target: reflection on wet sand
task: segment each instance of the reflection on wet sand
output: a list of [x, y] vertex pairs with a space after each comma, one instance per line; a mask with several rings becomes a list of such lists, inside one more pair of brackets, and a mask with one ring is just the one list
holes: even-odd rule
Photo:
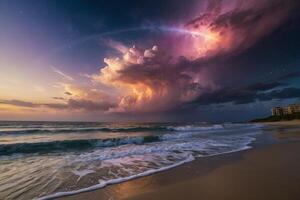
[[153, 187], [157, 181], [155, 180], [155, 176], [149, 176], [146, 178], [138, 179], [135, 181], [131, 181], [125, 182], [121, 184], [117, 184], [116, 187], [110, 188], [111, 196], [114, 199], [128, 199], [131, 197], [148, 192], [154, 189], [154, 187]]

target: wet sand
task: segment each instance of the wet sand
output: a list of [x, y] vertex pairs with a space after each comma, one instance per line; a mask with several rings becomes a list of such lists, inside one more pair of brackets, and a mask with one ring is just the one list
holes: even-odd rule
[[300, 120], [293, 120], [289, 121], [285, 121], [273, 122], [268, 122], [262, 123], [270, 127], [270, 129], [274, 129], [277, 131], [273, 131], [273, 136], [278, 139], [281, 140], [287, 140], [300, 139], [300, 130], [299, 132], [300, 126]]
[[276, 144], [268, 145], [241, 152], [234, 153], [204, 158], [200, 158], [192, 162], [170, 170], [145, 177], [114, 185], [110, 185], [105, 188], [76, 195], [60, 198], [66, 200], [80, 200], [87, 199], [91, 200], [108, 199], [158, 200], [173, 199], [178, 200], [184, 199], [223, 200], [234, 200], [281, 199], [296, 200], [300, 199], [300, 143], [299, 138], [300, 132], [295, 128], [299, 127], [299, 122], [293, 122], [292, 124], [279, 122], [281, 124], [274, 124], [270, 125], [275, 138], [280, 140]]
[[300, 126], [300, 120], [296, 119], [296, 120], [285, 121], [269, 122], [264, 122], [260, 124], [264, 124], [271, 125], [280, 126], [295, 126], [293, 125], [298, 126]]

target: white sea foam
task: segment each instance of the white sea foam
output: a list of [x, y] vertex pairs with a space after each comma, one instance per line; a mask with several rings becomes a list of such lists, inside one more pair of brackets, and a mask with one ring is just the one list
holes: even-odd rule
[[111, 148], [102, 149], [96, 150], [90, 153], [85, 153], [78, 155], [76, 159], [71, 162], [77, 162], [78, 160], [86, 162], [97, 160], [107, 160], [126, 157], [136, 155], [143, 155], [153, 153], [167, 152], [178, 151], [198, 151], [209, 150], [210, 147], [218, 147], [216, 146], [223, 147], [234, 148], [234, 145], [243, 145], [248, 144], [252, 140], [248, 137], [232, 137], [229, 139], [224, 138], [222, 141], [221, 137], [218, 141], [210, 139], [200, 139], [196, 140], [193, 138], [187, 139], [183, 141], [166, 141], [147, 144], [141, 145], [128, 145]]
[[72, 170], [72, 173], [80, 177], [84, 176], [88, 174], [95, 173], [95, 171], [93, 170], [85, 169], [83, 170]]
[[35, 198], [38, 200], [43, 200], [61, 197], [63, 196], [72, 195], [76, 194], [93, 190], [102, 188], [108, 185], [119, 183], [134, 179], [141, 177], [147, 176], [152, 174], [167, 170], [183, 164], [194, 160], [194, 158], [191, 154], [189, 157], [184, 160], [174, 164], [157, 169], [151, 169], [144, 172], [126, 177], [113, 179], [105, 181], [103, 181], [100, 183], [96, 185], [94, 185], [90, 187], [85, 188], [74, 191], [62, 192], [60, 192], [50, 195], [39, 198]]
[[222, 129], [224, 128], [223, 125], [217, 124], [216, 125], [208, 126], [197, 126], [193, 125], [181, 126], [169, 126], [168, 128], [169, 130], [180, 131], [198, 131], [215, 130]]
[[[94, 185], [89, 187], [76, 190], [72, 191], [63, 192], [59, 192], [49, 195], [38, 198], [35, 199], [38, 200], [44, 200], [56, 198], [64, 196], [72, 195], [90, 191], [102, 188], [107, 186], [108, 185], [115, 184], [123, 182], [141, 177], [147, 176], [152, 174], [160, 172], [176, 167], [185, 163], [193, 161], [196, 158], [190, 153], [186, 153], [186, 157], [185, 159], [166, 166], [161, 167], [156, 169], [149, 169], [145, 171], [125, 177], [120, 177], [108, 180], [102, 180], [104, 179], [99, 180], [99, 184]], [[235, 152], [250, 149], [251, 147], [247, 145], [252, 142], [254, 139], [249, 137], [247, 141], [243, 141], [243, 144], [238, 148], [221, 152], [216, 152], [206, 156], [213, 156]], [[114, 165], [115, 166], [120, 165], [118, 166], [122, 167], [124, 163], [124, 159], [122, 165], [118, 159], [115, 160], [113, 159], [108, 161], [109, 163]], [[209, 145], [216, 146], [229, 146], [225, 144], [223, 145], [216, 143], [212, 142], [208, 142]], [[126, 161], [125, 162], [127, 165], [131, 162], [127, 160], [127, 164]], [[197, 145], [198, 148], [203, 148], [203, 146], [201, 147]], [[143, 158], [143, 160], [147, 160], [147, 158]], [[203, 156], [199, 155], [198, 156], [202, 157]]]
[[[193, 139], [180, 141], [170, 141], [147, 144], [148, 145], [131, 145], [113, 148], [98, 150], [90, 153], [82, 154], [76, 157], [69, 157], [71, 167], [72, 166], [76, 166], [80, 163], [91, 163], [101, 161], [101, 169], [110, 169], [115, 168], [119, 169], [114, 172], [109, 171], [109, 175], [114, 178], [102, 178], [98, 184], [72, 191], [58, 192], [57, 193], [39, 198], [40, 199], [49, 199], [63, 196], [70, 195], [97, 189], [102, 188], [108, 185], [122, 182], [140, 177], [145, 176], [172, 168], [193, 160], [195, 156], [210, 156], [234, 152], [244, 150], [251, 148], [249, 145], [255, 138], [244, 136], [233, 136], [231, 137], [221, 137], [216, 140], [210, 139], [203, 139], [197, 140]], [[82, 170], [80, 171], [73, 171], [73, 173], [79, 176], [83, 176], [94, 172], [87, 170]], [[154, 165], [151, 170], [151, 163], [157, 163]], [[203, 152], [198, 154], [194, 152]], [[125, 177], [124, 174], [130, 174]]]
[[[28, 191], [32, 191], [32, 187], [36, 187], [36, 191], [42, 191], [35, 194], [29, 193], [28, 199], [35, 197], [38, 199], [50, 199], [79, 193], [96, 189], [102, 188], [108, 185], [122, 182], [169, 169], [191, 161], [196, 157], [201, 157], [212, 156], [244, 150], [251, 148], [250, 144], [255, 140], [254, 135], [260, 133], [259, 126], [247, 125], [223, 124], [225, 125], [201, 126], [173, 126], [171, 132], [157, 135], [151, 135], [155, 140], [148, 142], [144, 142], [144, 136], [136, 135], [133, 138], [129, 133], [127, 138], [99, 141], [94, 149], [82, 152], [68, 152], [53, 156], [30, 157], [23, 163], [18, 158], [19, 165], [12, 163], [6, 166], [0, 167], [0, 178], [5, 176], [8, 177], [1, 182], [4, 188], [16, 184], [11, 191], [2, 191], [0, 186], [0, 192], [6, 192], [10, 195], [17, 191], [23, 185], [13, 180], [27, 180], [28, 176], [41, 178], [41, 183], [37, 184], [28, 185]], [[12, 166], [18, 166], [25, 167], [24, 174], [15, 172]], [[11, 170], [10, 173], [15, 175], [13, 177], [6, 176], [7, 169]], [[15, 199], [13, 194], [6, 199]], [[50, 184], [43, 189], [42, 184]], [[114, 142], [120, 145], [109, 145]], [[46, 177], [52, 177], [51, 182]], [[174, 131], [176, 127], [181, 131]], [[42, 180], [43, 176], [47, 179]]]

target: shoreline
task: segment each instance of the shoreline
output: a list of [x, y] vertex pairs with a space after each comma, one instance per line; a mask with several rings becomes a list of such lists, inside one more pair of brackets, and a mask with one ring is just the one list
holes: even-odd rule
[[271, 125], [283, 125], [287, 126], [296, 125], [300, 125], [300, 120], [298, 119], [296, 119], [294, 120], [279, 121], [271, 122], [251, 122], [254, 123], [260, 124]]
[[206, 199], [214, 200], [225, 199], [250, 199], [290, 199], [288, 200], [298, 199], [300, 194], [299, 187], [300, 176], [298, 172], [300, 165], [300, 160], [299, 156], [300, 150], [300, 142], [290, 142], [288, 143], [275, 144], [262, 149], [254, 149], [247, 152], [239, 159], [226, 164], [222, 164], [213, 170], [207, 173], [185, 181], [163, 186], [154, 190], [137, 195], [132, 196], [124, 199], [129, 199], [136, 200], [141, 199], [145, 200], [164, 199]]
[[175, 179], [177, 181], [185, 181], [190, 179], [194, 179], [194, 172], [189, 170], [205, 163], [212, 162], [210, 167], [206, 166], [200, 170], [196, 172], [196, 175], [203, 175], [208, 172], [224, 164], [228, 164], [236, 160], [241, 159], [241, 156], [248, 151], [252, 151], [252, 148], [246, 148], [237, 151], [203, 157], [199, 157], [180, 164], [177, 166], [171, 167], [168, 169], [155, 172], [148, 175], [143, 176], [113, 184], [109, 184], [103, 187], [99, 188], [92, 189], [87, 191], [81, 192], [74, 194], [67, 195], [55, 198], [55, 199], [60, 200], [82, 200], [87, 199], [92, 200], [101, 199], [105, 199], [109, 200], [114, 199], [124, 199], [123, 197], [119, 198], [115, 197], [111, 197], [109, 193], [114, 190], [120, 190], [123, 186], [124, 185], [132, 184], [136, 184], [137, 188], [136, 189], [141, 191], [145, 190], [144, 185], [148, 185], [148, 182], [153, 182], [148, 180], [154, 178], [167, 184], [171, 184], [168, 179], [175, 174], [178, 175]]
[[202, 157], [194, 157], [192, 156], [178, 163], [155, 170], [150, 170], [133, 176], [125, 177], [127, 178], [113, 179], [103, 184], [100, 184], [94, 185], [90, 187], [74, 191], [64, 192], [55, 193], [50, 195], [39, 198], [36, 199], [38, 200], [59, 199], [65, 199], [72, 198], [78, 195], [80, 195], [86, 193], [93, 192], [99, 190], [104, 190], [108, 187], [112, 187], [116, 185], [136, 180], [150, 176], [156, 175], [170, 171], [174, 170], [177, 168], [183, 167], [184, 165], [188, 165], [196, 161], [202, 160], [202, 159], [218, 157], [218, 158], [227, 157], [226, 155], [230, 156], [230, 155], [234, 154], [238, 155], [238, 153], [242, 153], [245, 151], [250, 150], [253, 148], [249, 146], [247, 146], [240, 149], [226, 152], [218, 154], [213, 154], [208, 156]]
[[[203, 198], [206, 194], [208, 199], [227, 199], [226, 196], [230, 192], [230, 198], [235, 199], [248, 199], [247, 196], [238, 196], [242, 195], [239, 191], [233, 192], [228, 187], [228, 192], [224, 191], [221, 187], [226, 187], [227, 183], [219, 180], [221, 177], [231, 173], [232, 176], [240, 176], [242, 181], [237, 186], [242, 186], [244, 181], [250, 178], [243, 180], [243, 175], [235, 171], [243, 171], [242, 169], [247, 167], [248, 162], [257, 164], [248, 169], [266, 173], [264, 166], [269, 166], [273, 162], [283, 164], [278, 167], [285, 173], [286, 167], [297, 170], [300, 166], [300, 159], [296, 160], [295, 166], [291, 166], [292, 159], [282, 163], [281, 160], [292, 155], [297, 156], [300, 152], [300, 132], [290, 134], [289, 128], [296, 126], [300, 128], [300, 120], [284, 122], [261, 123], [273, 128], [283, 127], [289, 129], [284, 133], [288, 137], [278, 137], [278, 133], [276, 129], [271, 135], [280, 142], [269, 145], [262, 145], [263, 148], [254, 146], [254, 148], [246, 150], [214, 156], [199, 158], [192, 161], [168, 170], [141, 177], [101, 188], [73, 195], [65, 196], [57, 198], [62, 200], [103, 199], [167, 199], [171, 198], [175, 199], [179, 199], [181, 193], [187, 193], [194, 194], [188, 199], [196, 199]], [[223, 192], [225, 196], [215, 196], [204, 191], [210, 189], [209, 184], [212, 178], [218, 184], [223, 186], [215, 189], [221, 194]], [[290, 199], [294, 199], [300, 194], [293, 190], [292, 195], [288, 195]], [[254, 178], [258, 181], [262, 181], [260, 176], [254, 174]], [[272, 175], [280, 174], [280, 170], [274, 167], [275, 173]], [[292, 180], [293, 177], [281, 175], [280, 178], [285, 179], [285, 177]], [[269, 189], [276, 188], [274, 184], [269, 183]], [[262, 200], [258, 194], [265, 195], [258, 190], [257, 197]], [[253, 187], [253, 190], [260, 189], [257, 187]], [[300, 180], [300, 175], [295, 177]], [[282, 154], [276, 158], [276, 154]], [[252, 198], [249, 195], [249, 199], [255, 199], [254, 197]], [[269, 178], [272, 183], [272, 176]], [[277, 196], [272, 196], [273, 200], [275, 198]], [[273, 159], [275, 161], [267, 161]], [[293, 184], [289, 187], [293, 188]], [[202, 190], [202, 193], [197, 192]], [[198, 184], [200, 188], [196, 187]], [[265, 198], [269, 198], [267, 195]], [[230, 168], [228, 173], [228, 168]]]

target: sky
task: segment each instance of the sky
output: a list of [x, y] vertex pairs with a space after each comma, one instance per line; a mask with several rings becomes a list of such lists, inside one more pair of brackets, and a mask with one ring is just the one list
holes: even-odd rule
[[103, 121], [185, 121], [234, 122], [269, 116], [271, 107], [300, 102], [300, 3], [296, 0], [193, 0], [188, 1], [174, 0], [159, 1], [153, 0], [112, 0], [108, 1], [52, 0], [0, 0], [0, 120]]

